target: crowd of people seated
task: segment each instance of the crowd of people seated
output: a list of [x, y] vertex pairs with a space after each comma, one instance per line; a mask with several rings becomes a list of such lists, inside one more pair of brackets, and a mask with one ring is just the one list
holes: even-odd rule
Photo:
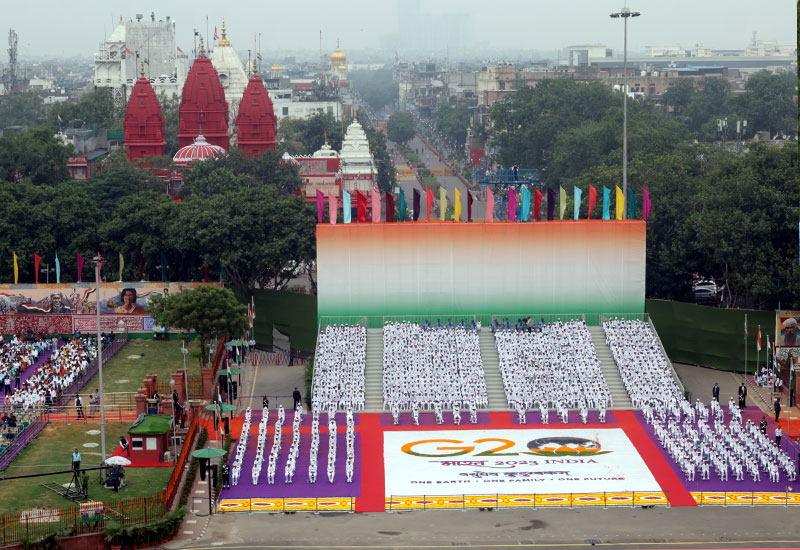
[[389, 408], [397, 424], [400, 411], [409, 410], [416, 425], [419, 421], [420, 409], [432, 409], [436, 413], [437, 423], [443, 423], [442, 410], [452, 407], [455, 418], [460, 419], [460, 409], [465, 408], [470, 411], [470, 419], [477, 419], [477, 408], [488, 406], [488, 400], [479, 343], [478, 331], [466, 326], [454, 326], [450, 323], [441, 326], [406, 322], [385, 322], [383, 334], [383, 387], [384, 409]]
[[312, 411], [319, 413], [332, 407], [335, 409], [351, 407], [355, 410], [363, 410], [365, 397], [366, 339], [366, 328], [360, 325], [328, 325], [320, 331], [314, 366], [314, 375], [312, 385]]
[[587, 420], [589, 408], [604, 410], [612, 404], [610, 391], [602, 374], [590, 334], [583, 320], [571, 320], [567, 322], [543, 323], [535, 326], [529, 317], [530, 324], [519, 319], [516, 326], [512, 326], [506, 318], [504, 323], [493, 326], [501, 374], [508, 404], [518, 412], [520, 422], [525, 422], [525, 410], [538, 408], [542, 416], [542, 423], [548, 423], [549, 408], [554, 408], [563, 421], [567, 421], [567, 408], [579, 408], [584, 424]]

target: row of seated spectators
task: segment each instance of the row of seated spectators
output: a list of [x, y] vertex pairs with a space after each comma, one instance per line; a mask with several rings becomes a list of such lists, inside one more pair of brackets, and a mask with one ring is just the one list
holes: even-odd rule
[[508, 404], [522, 415], [525, 410], [538, 407], [545, 420], [548, 408], [554, 408], [562, 414], [566, 408], [586, 408], [604, 409], [612, 405], [611, 393], [601, 371], [590, 333], [583, 320], [571, 320], [565, 323], [560, 321], [538, 325], [529, 331], [524, 323], [518, 330], [498, 329], [494, 333], [499, 359], [499, 365]]
[[396, 420], [400, 410], [410, 410], [416, 421], [420, 409], [433, 409], [440, 418], [442, 407], [454, 408], [454, 415], [461, 408], [473, 410], [488, 405], [488, 399], [479, 342], [479, 332], [465, 326], [443, 327], [435, 329], [427, 329], [415, 322], [385, 322], [383, 333], [383, 386], [384, 408], [390, 409]]
[[319, 413], [331, 409], [346, 409], [363, 410], [365, 399], [366, 337], [366, 328], [360, 325], [329, 325], [320, 330], [314, 365], [314, 375], [312, 385], [312, 411]]

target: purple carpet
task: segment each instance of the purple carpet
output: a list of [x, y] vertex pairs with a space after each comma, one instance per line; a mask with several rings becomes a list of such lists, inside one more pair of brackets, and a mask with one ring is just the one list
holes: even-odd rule
[[[38, 357], [36, 362], [29, 367], [21, 374], [20, 379], [21, 384], [24, 384], [26, 380], [32, 376], [34, 372], [46, 362], [53, 353], [51, 350], [47, 350], [40, 353]], [[13, 379], [12, 382], [13, 385]]]
[[[686, 476], [659, 441], [655, 435], [653, 427], [646, 422], [643, 415], [640, 411], [634, 411], [635, 416], [655, 445], [665, 458], [688, 491], [693, 492], [707, 491], [712, 492], [783, 492], [790, 486], [798, 485], [788, 481], [785, 472], [781, 469], [779, 482], [775, 483], [769, 481], [769, 474], [761, 469], [761, 482], [754, 482], [746, 472], [743, 481], [736, 481], [730, 468], [727, 482], [720, 481], [713, 467], [710, 469], [710, 480], [699, 480], [699, 471], [694, 481], [688, 481]], [[785, 452], [796, 462], [800, 447], [785, 435], [781, 442], [781, 448]], [[742, 414], [744, 423], [751, 418], [756, 425], [765, 414], [757, 407], [747, 407]], [[771, 437], [777, 425], [767, 416], [768, 425], [767, 432]], [[731, 418], [727, 411], [727, 406], [724, 406], [725, 418], [725, 425], [727, 426]], [[713, 424], [708, 426], [713, 430]]]
[[[311, 414], [304, 415], [301, 424], [301, 437], [293, 483], [285, 483], [285, 467], [292, 440], [292, 425], [293, 411], [287, 410], [281, 433], [281, 452], [278, 459], [274, 485], [267, 484], [267, 475], [269, 455], [273, 442], [274, 424], [277, 418], [277, 412], [270, 411], [268, 434], [265, 444], [264, 459], [258, 484], [254, 486], [251, 475], [256, 453], [257, 433], [261, 412], [253, 411], [250, 429], [256, 434], [250, 434], [242, 466], [242, 472], [237, 486], [222, 490], [220, 499], [330, 497], [360, 497], [361, 480], [360, 473], [360, 435], [358, 431], [358, 415], [354, 415], [356, 430], [354, 449], [355, 464], [352, 484], [346, 482], [346, 414], [336, 413], [337, 431], [336, 475], [334, 483], [330, 483], [327, 478], [328, 438], [327, 414], [320, 414], [320, 438], [317, 462], [317, 479], [315, 484], [308, 483], [308, 468], [310, 460], [311, 425], [312, 419]], [[236, 447], [231, 450], [231, 464], [235, 456]]]

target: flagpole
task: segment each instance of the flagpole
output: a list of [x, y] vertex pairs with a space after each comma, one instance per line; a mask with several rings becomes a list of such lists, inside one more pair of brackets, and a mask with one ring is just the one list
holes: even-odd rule
[[754, 376], [758, 375], [759, 370], [760, 354], [760, 347], [761, 349], [760, 340], [760, 325], [758, 325], [757, 340], [757, 362], [754, 371]]
[[744, 348], [744, 357], [745, 359], [744, 374], [746, 380], [747, 370], [747, 331], [748, 333], [747, 324], [747, 314], [745, 314], [745, 319]]

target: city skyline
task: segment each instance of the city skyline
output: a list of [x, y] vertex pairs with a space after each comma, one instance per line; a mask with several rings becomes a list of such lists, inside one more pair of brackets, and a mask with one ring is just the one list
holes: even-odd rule
[[[147, 21], [154, 11], [156, 21], [170, 16], [176, 24], [176, 44], [188, 53], [193, 47], [193, 29], [213, 39], [214, 29], [221, 35], [222, 19], [226, 22], [229, 40], [238, 51], [246, 52], [260, 36], [260, 48], [266, 60], [274, 53], [292, 51], [312, 55], [319, 50], [319, 37], [322, 30], [322, 51], [327, 54], [336, 48], [337, 39], [345, 52], [357, 55], [347, 61], [358, 61], [359, 52], [392, 54], [395, 48], [401, 57], [440, 56], [480, 58], [483, 51], [490, 57], [501, 51], [556, 51], [575, 44], [603, 44], [616, 51], [622, 48], [622, 24], [607, 15], [620, 9], [619, 1], [574, 0], [560, 4], [500, 0], [488, 11], [476, 0], [451, 0], [431, 1], [403, 0], [376, 5], [365, 0], [345, 0], [335, 7], [318, 0], [308, 0], [300, 11], [294, 4], [270, 4], [268, 12], [262, 3], [239, 1], [234, 8], [221, 9], [219, 3], [202, 0], [192, 3], [192, 13], [186, 13], [186, 3], [170, 0], [151, 4], [139, 3], [134, 10], [128, 2], [81, 1], [79, 10], [69, 4], [48, 0], [35, 4], [6, 4], [1, 9], [3, 52], [0, 63], [7, 63], [5, 39], [9, 27], [19, 33], [19, 59], [39, 58], [90, 57], [111, 33], [121, 17], [133, 21], [139, 12]], [[758, 40], [775, 40], [781, 44], [796, 44], [796, 5], [788, 0], [766, 0], [756, 5], [745, 0], [724, 2], [716, 0], [702, 3], [681, 0], [665, 3], [628, 2], [628, 7], [643, 13], [629, 26], [628, 51], [641, 53], [647, 45], [678, 44], [688, 47], [698, 44], [719, 49], [740, 49], [751, 43], [754, 31]], [[422, 31], [430, 40], [409, 42], [410, 32], [401, 26], [402, 13], [417, 3], [421, 21], [432, 28]], [[436, 29], [451, 22], [444, 38], [436, 36]]]

